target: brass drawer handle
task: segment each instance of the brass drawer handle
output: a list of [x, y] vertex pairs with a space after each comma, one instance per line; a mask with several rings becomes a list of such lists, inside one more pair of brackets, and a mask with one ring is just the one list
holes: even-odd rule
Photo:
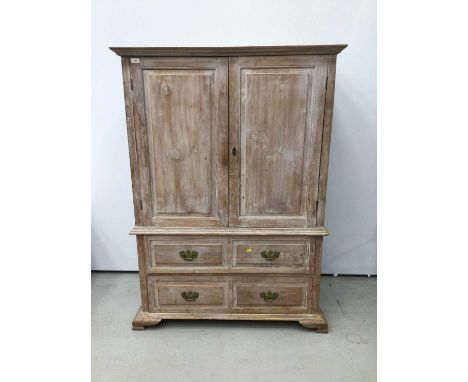
[[269, 250], [267, 251], [263, 251], [262, 250], [261, 255], [265, 260], [269, 261], [272, 261], [278, 258], [280, 254], [280, 252], [275, 250]]
[[181, 294], [182, 297], [187, 301], [195, 301], [199, 296], [199, 292], [193, 291], [183, 291]]
[[260, 295], [264, 300], [266, 302], [271, 302], [277, 299], [278, 297], [278, 293], [276, 292], [266, 291], [264, 291], [260, 293]]
[[198, 252], [193, 250], [186, 250], [184, 251], [180, 251], [179, 254], [185, 261], [191, 261], [195, 259], [198, 255]]

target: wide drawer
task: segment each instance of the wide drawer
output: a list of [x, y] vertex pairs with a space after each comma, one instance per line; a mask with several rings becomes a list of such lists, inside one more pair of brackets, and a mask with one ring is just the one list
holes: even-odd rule
[[210, 281], [206, 278], [185, 278], [177, 277], [173, 278], [167, 277], [160, 277], [148, 276], [148, 287], [149, 307], [151, 312], [166, 311], [217, 310], [227, 308], [229, 292], [227, 280], [215, 281]]
[[206, 312], [243, 313], [297, 313], [309, 311], [314, 308], [312, 277], [286, 276], [266, 276], [232, 275], [221, 276], [209, 275], [159, 275], [147, 277], [149, 312]]
[[214, 267], [222, 268], [225, 263], [225, 252], [226, 246], [225, 241], [221, 239], [201, 238], [153, 238], [149, 237], [147, 241], [148, 254], [147, 259], [147, 269], [151, 271], [159, 268], [176, 267]]
[[274, 267], [300, 268], [309, 269], [310, 255], [312, 251], [310, 239], [293, 239], [289, 240], [273, 239], [265, 240], [232, 240], [233, 267]]

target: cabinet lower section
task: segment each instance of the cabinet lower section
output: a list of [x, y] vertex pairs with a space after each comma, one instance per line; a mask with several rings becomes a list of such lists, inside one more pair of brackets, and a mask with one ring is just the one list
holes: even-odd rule
[[303, 326], [326, 332], [328, 327], [319, 307], [320, 283], [320, 265], [323, 237], [299, 235], [244, 236], [235, 234], [222, 236], [212, 235], [137, 235], [142, 305], [133, 322], [133, 328], [137, 330], [156, 325], [163, 319], [253, 320], [286, 321], [299, 321]]

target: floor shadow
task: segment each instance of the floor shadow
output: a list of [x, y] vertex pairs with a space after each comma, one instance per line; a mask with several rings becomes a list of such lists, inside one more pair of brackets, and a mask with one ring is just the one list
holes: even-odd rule
[[168, 320], [162, 320], [161, 323], [154, 327], [149, 327], [145, 330], [162, 330], [166, 328], [178, 329], [187, 328], [198, 330], [209, 329], [222, 329], [251, 330], [251, 329], [264, 331], [275, 330], [281, 330], [304, 331], [314, 332], [314, 330], [305, 328], [296, 321], [269, 321], [229, 320], [175, 320], [172, 319]]

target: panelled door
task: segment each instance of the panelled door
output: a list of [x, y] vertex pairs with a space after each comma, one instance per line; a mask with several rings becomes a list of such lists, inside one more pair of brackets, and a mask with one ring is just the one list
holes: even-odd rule
[[137, 162], [139, 187], [141, 201], [140, 205], [143, 224], [171, 227], [195, 226], [199, 227], [228, 226], [228, 62], [228, 58], [139, 58], [129, 60], [132, 89], [133, 122], [138, 155]]
[[230, 57], [229, 68], [229, 142], [230, 148], [229, 221], [231, 226], [254, 227], [301, 227], [314, 226], [316, 218], [316, 206], [322, 131], [327, 75], [328, 56], [277, 56], [273, 57]]

